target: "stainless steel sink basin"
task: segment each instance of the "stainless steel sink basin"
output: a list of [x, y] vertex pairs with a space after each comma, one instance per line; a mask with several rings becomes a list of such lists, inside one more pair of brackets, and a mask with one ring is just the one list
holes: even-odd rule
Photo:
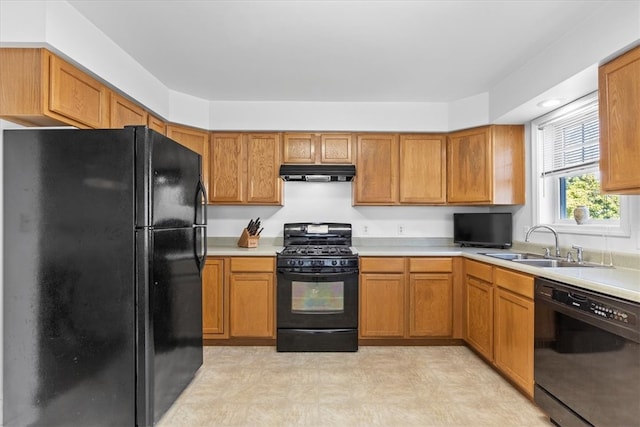
[[526, 253], [481, 253], [484, 255], [505, 260], [517, 260], [538, 259], [544, 259], [542, 255], [538, 255]]
[[542, 255], [529, 253], [498, 252], [496, 253], [480, 253], [484, 255], [499, 259], [511, 261], [522, 264], [533, 266], [550, 268], [569, 267], [590, 267], [611, 268], [608, 266], [600, 265], [598, 264], [570, 262], [562, 259], [552, 258], [546, 258]]
[[538, 259], [513, 259], [512, 261], [522, 264], [541, 267], [550, 267], [554, 268], [561, 267], [594, 267], [588, 264], [564, 261], [563, 260], [551, 259], [540, 258]]

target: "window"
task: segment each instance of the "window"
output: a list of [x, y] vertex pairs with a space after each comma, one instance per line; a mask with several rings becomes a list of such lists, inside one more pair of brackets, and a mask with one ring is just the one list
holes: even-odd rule
[[[535, 120], [532, 124], [535, 148], [537, 153], [538, 223], [553, 224], [567, 232], [598, 234], [604, 232], [623, 232], [624, 198], [620, 196], [600, 194], [599, 159], [599, 126], [597, 93], [593, 93], [564, 107]], [[589, 213], [588, 220], [579, 224], [574, 218], [574, 210], [580, 206], [585, 206]]]

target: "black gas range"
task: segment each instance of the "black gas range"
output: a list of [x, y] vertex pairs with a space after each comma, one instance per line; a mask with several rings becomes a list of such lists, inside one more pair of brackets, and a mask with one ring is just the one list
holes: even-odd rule
[[284, 227], [284, 247], [277, 255], [277, 351], [357, 351], [358, 301], [358, 255], [351, 248], [352, 229], [350, 224], [338, 223], [286, 223]]

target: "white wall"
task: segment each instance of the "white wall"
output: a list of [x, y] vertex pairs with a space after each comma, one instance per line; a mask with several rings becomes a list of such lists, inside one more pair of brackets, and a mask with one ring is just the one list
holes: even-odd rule
[[1, 0], [0, 5], [0, 46], [38, 45], [48, 47], [110, 83], [164, 119], [206, 129], [232, 130], [307, 129], [404, 131], [436, 132], [454, 130], [486, 123], [522, 123], [546, 112], [538, 109], [535, 104], [540, 95], [570, 80], [578, 79], [579, 85], [564, 85], [562, 92], [574, 100], [595, 89], [597, 82], [592, 74], [586, 82], [579, 78], [584, 70], [593, 67], [640, 40], [640, 1], [616, 2], [603, 2], [601, 8], [589, 18], [493, 87], [488, 93], [479, 94], [447, 104], [433, 103], [397, 103], [211, 102], [172, 91], [123, 51], [65, 1], [19, 0]]
[[[208, 237], [239, 236], [243, 229], [251, 219], [261, 218], [264, 230], [260, 236], [269, 237], [282, 237], [283, 224], [287, 222], [304, 222], [327, 221], [352, 223], [354, 237], [406, 237], [429, 238], [452, 238], [453, 233], [452, 218], [453, 212], [488, 212], [490, 208], [484, 207], [406, 206], [351, 206], [352, 183], [322, 183], [284, 182], [284, 206], [278, 207], [257, 206], [251, 207], [215, 206], [211, 204], [208, 208]], [[493, 208], [493, 210], [512, 211], [512, 207]], [[403, 225], [404, 235], [398, 235], [398, 225]]]
[[218, 130], [297, 130], [372, 131], [422, 131], [441, 132], [449, 129], [447, 103], [405, 103], [329, 102], [211, 102], [211, 128]]

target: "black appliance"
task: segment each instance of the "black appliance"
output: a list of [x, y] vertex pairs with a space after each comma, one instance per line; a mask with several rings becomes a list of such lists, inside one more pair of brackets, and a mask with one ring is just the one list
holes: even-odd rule
[[358, 256], [351, 248], [352, 229], [350, 224], [334, 223], [286, 223], [284, 227], [284, 247], [277, 255], [277, 351], [326, 351], [358, 351]]
[[496, 247], [505, 248], [511, 247], [512, 243], [512, 213], [453, 213], [453, 237], [454, 243], [464, 246]]
[[109, 130], [9, 130], [4, 132], [4, 190], [3, 405], [5, 426], [44, 425], [85, 426], [150, 426], [155, 424], [189, 383], [202, 363], [201, 273], [206, 251], [206, 216], [199, 155], [164, 136], [141, 126]]
[[554, 423], [563, 427], [582, 426], [636, 427], [640, 420], [640, 304], [611, 297], [548, 280], [536, 278], [535, 286], [534, 400], [549, 416]]
[[281, 165], [279, 173], [282, 179], [286, 181], [326, 182], [336, 181], [339, 182], [349, 182], [354, 178], [356, 170], [354, 165], [312, 164], [288, 164]]

